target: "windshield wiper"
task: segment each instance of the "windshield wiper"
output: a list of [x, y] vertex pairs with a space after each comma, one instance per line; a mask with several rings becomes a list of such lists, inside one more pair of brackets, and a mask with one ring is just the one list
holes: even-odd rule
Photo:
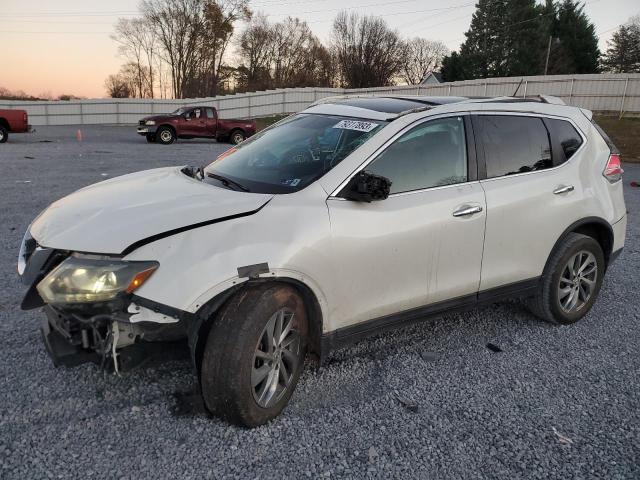
[[241, 184], [230, 179], [226, 177], [212, 173], [208, 172], [205, 174], [209, 177], [219, 181], [224, 185], [229, 188], [232, 186], [237, 190], [240, 190], [245, 192], [249, 192], [251, 190]]

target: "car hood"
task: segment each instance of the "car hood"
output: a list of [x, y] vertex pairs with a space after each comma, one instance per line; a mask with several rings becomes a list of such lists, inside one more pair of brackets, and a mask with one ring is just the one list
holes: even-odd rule
[[203, 183], [182, 173], [182, 167], [170, 167], [144, 171], [115, 178], [83, 188], [53, 203], [36, 218], [30, 227], [31, 235], [43, 247], [93, 253], [121, 254], [133, 245], [156, 236], [166, 236], [199, 224], [254, 213], [266, 204], [274, 195], [239, 192]]

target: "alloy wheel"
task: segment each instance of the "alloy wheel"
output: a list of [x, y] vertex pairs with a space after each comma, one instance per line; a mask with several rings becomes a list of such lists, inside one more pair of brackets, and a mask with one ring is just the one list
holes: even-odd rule
[[272, 315], [264, 328], [255, 350], [251, 375], [251, 382], [254, 399], [260, 407], [269, 408], [276, 404], [287, 391], [301, 364], [300, 353], [301, 344], [300, 335], [296, 327], [295, 313], [287, 308], [281, 308]]
[[560, 277], [558, 288], [558, 300], [562, 309], [568, 313], [577, 312], [587, 304], [596, 288], [598, 271], [596, 257], [590, 252], [585, 250], [581, 250], [570, 258], [564, 267]]

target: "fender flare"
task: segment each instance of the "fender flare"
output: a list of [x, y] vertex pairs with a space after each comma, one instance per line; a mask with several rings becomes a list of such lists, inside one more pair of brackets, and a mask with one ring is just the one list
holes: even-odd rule
[[309, 325], [309, 351], [319, 363], [329, 353], [322, 351], [322, 337], [326, 323], [327, 315], [326, 300], [313, 281], [306, 276], [300, 274], [292, 275], [293, 272], [276, 269], [271, 269], [271, 276], [257, 277], [241, 282], [236, 280], [235, 284], [216, 294], [198, 308], [194, 314], [185, 317], [186, 330], [192, 363], [198, 377], [198, 383], [200, 376], [200, 362], [205, 347], [208, 334], [215, 321], [216, 313], [234, 296], [244, 290], [253, 286], [265, 283], [286, 283], [295, 287], [300, 293], [305, 303]]
[[606, 233], [606, 238], [595, 238], [601, 245], [604, 255], [606, 264], [608, 264], [613, 244], [613, 229], [610, 223], [601, 217], [589, 216], [578, 220], [568, 226], [558, 238], [554, 244], [547, 257], [547, 263], [551, 256], [570, 233], [575, 232], [593, 225], [602, 228]]

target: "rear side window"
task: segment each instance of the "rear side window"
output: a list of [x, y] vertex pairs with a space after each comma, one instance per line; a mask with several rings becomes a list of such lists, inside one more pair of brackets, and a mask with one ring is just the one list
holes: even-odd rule
[[207, 117], [207, 118], [212, 119], [214, 119], [215, 118], [213, 108], [207, 108], [205, 109]]
[[552, 137], [554, 149], [557, 149], [559, 155], [555, 163], [558, 165], [563, 163], [572, 157], [582, 144], [583, 140], [572, 124], [564, 120], [552, 119], [545, 119], [545, 122], [548, 126]]
[[546, 128], [541, 118], [522, 116], [496, 115], [479, 115], [475, 119], [479, 125], [480, 136], [484, 149], [487, 178], [492, 178], [546, 169], [552, 167], [551, 149], [549, 136]]

